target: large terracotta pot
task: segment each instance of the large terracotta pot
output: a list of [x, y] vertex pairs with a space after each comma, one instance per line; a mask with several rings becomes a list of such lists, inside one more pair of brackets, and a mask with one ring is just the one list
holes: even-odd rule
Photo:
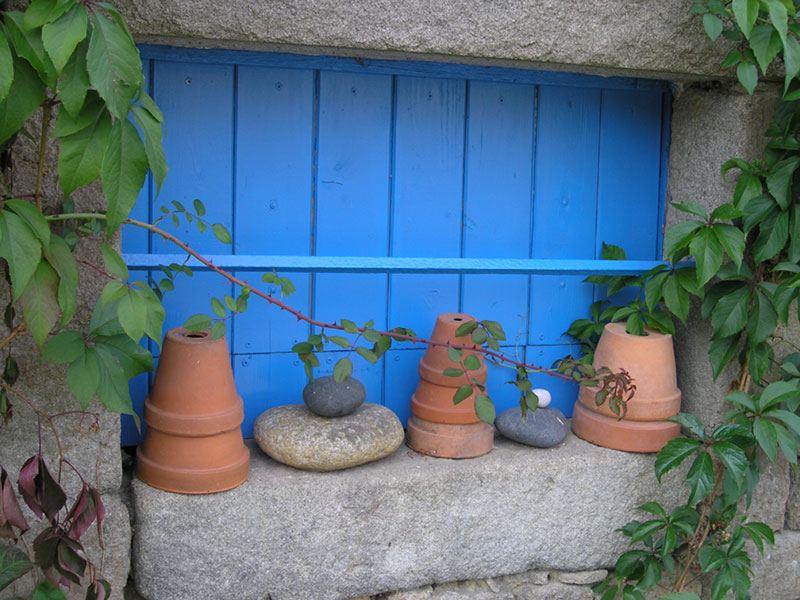
[[[488, 453], [493, 447], [493, 428], [476, 417], [474, 405], [475, 393], [455, 406], [453, 397], [458, 388], [466, 382], [463, 377], [454, 378], [443, 375], [444, 369], [458, 366], [447, 356], [447, 347], [429, 346], [419, 365], [420, 381], [411, 401], [412, 417], [408, 420], [407, 435], [407, 444], [416, 451], [433, 456], [451, 458], [470, 458]], [[455, 333], [462, 324], [475, 319], [469, 315], [458, 313], [444, 313], [438, 317], [430, 338], [435, 341], [450, 342], [467, 346], [472, 345], [470, 336], [456, 337]], [[487, 376], [487, 368], [479, 352], [466, 350], [463, 356], [476, 355], [480, 361], [480, 368], [469, 372], [470, 378], [485, 384]]]
[[242, 400], [236, 393], [226, 339], [211, 340], [209, 332], [190, 332], [180, 327], [167, 331], [150, 396], [145, 399], [144, 420], [148, 427], [142, 443], [137, 450], [137, 476], [145, 483], [167, 491], [190, 494], [212, 493], [234, 488], [246, 480], [249, 473], [249, 451], [244, 444], [240, 426], [244, 417]]
[[583, 439], [605, 447], [634, 452], [657, 452], [671, 439], [680, 435], [680, 426], [663, 420], [680, 412], [681, 395], [677, 382], [672, 336], [647, 328], [645, 336], [635, 336], [626, 332], [624, 323], [611, 323], [606, 325], [597, 346], [593, 363], [594, 368], [607, 367], [613, 371], [626, 370], [630, 375], [636, 388], [635, 396], [628, 402], [627, 415], [621, 420], [611, 411], [607, 401], [598, 407], [595, 401], [596, 388], [581, 387], [572, 422], [573, 432]]

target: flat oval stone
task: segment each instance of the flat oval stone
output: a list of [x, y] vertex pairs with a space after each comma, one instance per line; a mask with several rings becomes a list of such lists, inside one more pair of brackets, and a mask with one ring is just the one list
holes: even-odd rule
[[343, 383], [337, 383], [333, 376], [325, 376], [316, 379], [306, 385], [303, 391], [303, 400], [308, 408], [314, 413], [323, 417], [341, 417], [350, 414], [365, 402], [366, 390], [360, 381], [352, 377], [347, 378]]
[[567, 420], [561, 411], [554, 407], [539, 408], [533, 412], [529, 411], [526, 414], [526, 422], [522, 421], [520, 407], [513, 407], [501, 413], [495, 420], [495, 426], [502, 435], [517, 442], [541, 448], [547, 448], [559, 444], [566, 436], [568, 431]]
[[300, 469], [319, 471], [332, 471], [351, 467], [378, 460], [394, 452], [404, 440], [404, 430], [397, 417], [389, 408], [368, 402], [349, 415], [335, 419], [326, 418], [313, 414], [303, 405], [289, 405], [272, 408], [261, 414], [254, 424], [253, 435], [262, 451], [278, 462]]

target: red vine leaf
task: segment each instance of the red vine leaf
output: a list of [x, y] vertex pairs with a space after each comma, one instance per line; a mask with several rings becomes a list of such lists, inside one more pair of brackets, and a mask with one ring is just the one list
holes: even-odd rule
[[29, 526], [21, 511], [11, 482], [5, 469], [0, 466], [0, 537], [17, 540], [17, 536], [11, 526], [15, 526], [23, 532], [28, 530]]
[[50, 473], [40, 453], [27, 460], [21, 469], [18, 481], [19, 490], [26, 503], [40, 519], [45, 514], [51, 523], [55, 523], [58, 512], [66, 503], [66, 494]]
[[88, 529], [95, 520], [97, 521], [98, 539], [100, 547], [104, 548], [102, 537], [102, 521], [105, 515], [105, 510], [99, 494], [96, 489], [84, 483], [82, 489], [69, 512], [66, 520], [70, 523], [69, 530], [67, 534], [70, 539], [77, 541]]

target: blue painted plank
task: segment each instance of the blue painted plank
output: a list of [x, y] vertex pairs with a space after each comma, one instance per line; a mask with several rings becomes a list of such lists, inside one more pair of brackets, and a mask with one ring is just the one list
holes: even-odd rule
[[253, 424], [261, 413], [276, 406], [291, 404], [302, 404], [302, 390], [307, 381], [302, 364], [294, 354], [245, 355], [233, 356], [233, 367], [237, 392], [242, 397], [245, 409], [245, 415], [242, 427], [243, 436], [251, 439]]
[[[310, 326], [296, 318], [288, 312], [281, 310], [264, 299], [251, 294], [246, 311], [235, 317], [233, 343], [234, 352], [243, 354], [277, 352], [289, 352], [295, 343], [306, 340], [310, 332]], [[282, 298], [288, 305], [306, 314], [310, 314], [310, 275], [301, 273], [281, 271], [277, 275], [290, 278], [297, 290], [292, 296]], [[250, 283], [254, 288], [281, 299], [281, 290], [276, 285], [262, 282], [258, 273], [233, 271], [236, 276]], [[241, 291], [237, 287], [236, 295]]]
[[[538, 373], [529, 376], [533, 389], [540, 388], [547, 389], [551, 394], [552, 399], [551, 406], [559, 409], [568, 417], [572, 416], [574, 404], [577, 399], [579, 386], [574, 382], [561, 379], [546, 374]], [[553, 345], [551, 346], [527, 346], [526, 351], [526, 361], [530, 364], [543, 367], [550, 368], [553, 362], [570, 354], [571, 348], [567, 345]]]
[[[387, 256], [388, 251], [390, 139], [392, 113], [392, 77], [322, 72], [320, 76], [319, 105], [317, 194], [315, 222], [315, 255]], [[377, 326], [386, 327], [386, 277], [382, 275], [317, 275], [314, 282], [314, 314], [326, 320], [345, 318], [361, 323], [368, 319], [374, 319]]]
[[660, 257], [655, 253], [660, 217], [659, 210], [662, 205], [659, 197], [661, 168], [661, 126], [662, 94], [656, 91], [627, 91], [607, 90], [603, 92], [599, 157], [596, 256], [601, 257], [602, 242], [623, 246], [628, 258], [646, 260]]
[[[460, 253], [464, 122], [465, 114], [465, 82], [443, 79], [398, 77], [396, 87], [395, 149], [391, 226], [391, 255], [401, 257], [457, 257]], [[439, 314], [458, 310], [459, 281], [457, 276], [419, 275], [395, 275], [390, 278], [389, 325], [408, 327], [418, 331], [430, 328]]]
[[[533, 226], [531, 256], [542, 259], [590, 259], [594, 257], [599, 132], [600, 128], [600, 95], [599, 91], [543, 86], [539, 90]], [[592, 285], [582, 283], [583, 276], [532, 277], [529, 343], [550, 344], [568, 341], [562, 335], [572, 321], [587, 314], [592, 300]]]
[[[418, 365], [425, 352], [424, 348], [416, 347], [409, 344], [397, 344], [395, 349], [389, 350], [385, 355], [385, 405], [394, 411], [398, 416], [405, 428], [408, 419], [411, 415], [410, 408], [411, 398], [416, 389], [419, 382]], [[432, 325], [423, 331], [426, 336], [430, 334]]]
[[[270, 69], [258, 67], [240, 67], [237, 79], [236, 191], [234, 220], [236, 233], [234, 251], [238, 254], [256, 255], [285, 254], [308, 255], [311, 249], [310, 230], [312, 198], [312, 178], [314, 74], [309, 71]], [[248, 311], [236, 320], [234, 352], [288, 352], [296, 341], [307, 339], [309, 327], [289, 315], [269, 306], [266, 301], [253, 297], [249, 305]], [[307, 313], [310, 308], [310, 279], [306, 274], [280, 272], [293, 280], [298, 292], [287, 301]], [[260, 282], [260, 272], [249, 276], [251, 284], [262, 289], [270, 287]], [[243, 280], [249, 274], [236, 272]]]
[[[200, 199], [206, 207], [205, 219], [211, 223], [220, 223], [232, 230], [232, 193], [234, 68], [225, 66], [155, 62], [153, 79], [154, 98], [164, 113], [168, 129], [163, 145], [170, 172], [152, 212], [157, 219], [161, 206], [170, 206], [170, 201], [177, 200], [192, 212], [193, 199]], [[231, 245], [219, 242], [210, 230], [200, 235], [195, 224], [187, 225], [183, 217], [177, 229], [169, 218], [160, 222], [163, 228], [176, 235], [195, 249], [205, 253], [226, 254], [231, 253]], [[168, 246], [154, 238], [151, 243], [152, 251], [163, 252]], [[167, 251], [174, 252], [174, 246]]]
[[[471, 81], [469, 89], [469, 116], [467, 138], [465, 208], [463, 236], [463, 253], [465, 257], [510, 258], [528, 258], [529, 251], [535, 91], [534, 86], [490, 83]], [[519, 319], [527, 317], [528, 276], [463, 276], [462, 310], [479, 318], [498, 321], [508, 333], [519, 328]]]
[[[227, 270], [238, 270], [247, 272], [268, 270], [329, 273], [402, 273], [527, 274], [576, 274], [583, 275], [608, 273], [621, 275], [642, 273], [665, 261], [643, 260], [622, 261], [585, 259], [529, 259], [373, 257], [333, 256], [283, 256], [205, 255], [214, 265]], [[186, 256], [174, 254], [124, 254], [124, 258], [130, 269], [145, 270], [157, 265], [182, 261]], [[190, 259], [188, 265], [199, 270], [210, 270], [194, 259]]]
[[668, 90], [668, 82], [638, 78], [608, 77], [552, 71], [542, 71], [427, 61], [406, 59], [401, 61], [335, 56], [307, 55], [211, 49], [184, 48], [154, 45], [139, 45], [142, 57], [175, 61], [217, 64], [238, 64], [300, 69], [321, 69], [334, 72], [348, 72], [433, 77], [476, 79], [509, 83], [527, 83], [614, 89], [653, 89]]
[[134, 446], [140, 443], [144, 431], [145, 425], [142, 419], [144, 403], [145, 398], [149, 393], [149, 384], [152, 373], [144, 373], [135, 377], [129, 381], [129, 390], [131, 397], [134, 412], [138, 415], [142, 428], [141, 433], [137, 428], [133, 417], [129, 415], [121, 415], [121, 446]]

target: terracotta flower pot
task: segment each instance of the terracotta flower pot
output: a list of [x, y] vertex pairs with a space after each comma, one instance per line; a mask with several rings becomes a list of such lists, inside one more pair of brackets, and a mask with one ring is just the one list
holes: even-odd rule
[[605, 447], [634, 452], [657, 452], [667, 441], [679, 435], [680, 425], [662, 421], [680, 412], [681, 394], [678, 389], [672, 336], [648, 328], [645, 336], [635, 336], [626, 332], [624, 323], [609, 323], [605, 327], [597, 346], [593, 363], [594, 368], [607, 367], [613, 371], [626, 370], [630, 375], [636, 388], [635, 396], [628, 402], [626, 417], [621, 420], [611, 411], [607, 401], [598, 407], [595, 401], [596, 388], [584, 387], [580, 389], [571, 428], [581, 438]]
[[244, 418], [243, 403], [236, 393], [226, 339], [211, 340], [209, 332], [189, 332], [181, 327], [167, 331], [150, 396], [145, 399], [144, 420], [148, 427], [142, 443], [137, 450], [137, 476], [148, 485], [169, 491], [190, 494], [212, 493], [234, 488], [246, 480], [249, 473], [249, 451], [244, 444], [240, 426]]
[[[476, 417], [474, 405], [475, 394], [456, 405], [452, 402], [454, 394], [465, 381], [463, 377], [449, 377], [443, 374], [444, 369], [458, 367], [448, 356], [446, 347], [429, 346], [419, 365], [420, 381], [411, 401], [411, 411], [414, 416], [408, 421], [407, 436], [407, 445], [418, 452], [434, 456], [452, 458], [470, 458], [488, 453], [493, 447], [493, 428]], [[475, 318], [461, 313], [444, 313], [438, 317], [431, 337], [433, 341], [450, 342], [463, 345], [472, 345], [470, 336], [455, 337], [459, 326]], [[479, 369], [469, 372], [469, 377], [485, 384], [487, 376], [487, 369], [480, 352], [465, 350], [463, 356], [476, 355], [481, 363]]]

